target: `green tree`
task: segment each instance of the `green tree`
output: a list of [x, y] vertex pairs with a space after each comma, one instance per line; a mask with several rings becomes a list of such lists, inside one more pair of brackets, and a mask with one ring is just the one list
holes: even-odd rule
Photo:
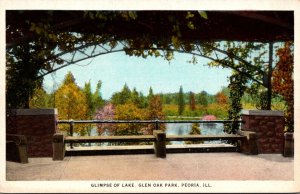
[[180, 89], [178, 95], [178, 114], [181, 115], [182, 115], [184, 111], [185, 105], [183, 90], [182, 86], [180, 86]]
[[152, 87], [150, 85], [149, 92], [147, 97], [148, 103], [149, 103], [151, 99], [154, 95]]
[[[66, 119], [68, 120], [72, 119], [75, 120], [79, 120], [86, 119], [88, 114], [88, 109], [86, 97], [85, 95], [79, 87], [75, 82], [75, 79], [71, 72], [68, 72], [62, 84], [58, 89], [56, 93], [56, 106], [58, 110], [59, 114], [59, 119], [62, 120]], [[85, 125], [82, 125], [78, 124], [80, 125], [75, 125], [75, 129], [74, 132], [81, 134], [79, 135], [84, 135], [87, 133]], [[64, 125], [60, 125], [59, 129], [63, 131], [67, 131], [69, 130], [69, 126]]]
[[50, 95], [46, 93], [46, 91], [42, 88], [36, 88], [29, 102], [29, 108], [49, 108], [50, 106], [50, 102], [49, 104], [50, 99]]
[[125, 84], [122, 89], [121, 92], [118, 92], [114, 93], [112, 97], [111, 96], [111, 100], [112, 104], [117, 105], [122, 105], [126, 103], [129, 103], [131, 100], [131, 91], [127, 85], [128, 84]]
[[[85, 96], [87, 104], [87, 109], [88, 107], [86, 118], [88, 119], [92, 119], [97, 111], [95, 110], [102, 107], [104, 103], [100, 95], [101, 81], [98, 81], [95, 92], [93, 93], [92, 94], [90, 81], [88, 82], [87, 82], [82, 90]], [[87, 133], [90, 135], [93, 125], [90, 124], [85, 126], [87, 126]]]
[[208, 103], [207, 96], [208, 96], [207, 92], [203, 91], [199, 94], [198, 100], [198, 104], [203, 105], [201, 106], [207, 107]]
[[[201, 130], [199, 126], [199, 123], [194, 123], [190, 126], [192, 126], [191, 129], [190, 133], [188, 134], [193, 135], [201, 135]], [[203, 141], [186, 141], [185, 144], [196, 144], [203, 143]]]

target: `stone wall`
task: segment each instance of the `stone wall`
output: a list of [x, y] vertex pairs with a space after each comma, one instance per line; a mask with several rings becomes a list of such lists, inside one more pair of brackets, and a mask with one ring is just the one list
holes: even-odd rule
[[282, 111], [257, 110], [243, 110], [241, 116], [244, 122], [242, 125], [242, 130], [247, 131], [251, 131], [256, 132], [257, 136], [258, 152], [261, 153], [282, 153], [284, 146], [284, 115]]
[[7, 115], [6, 132], [8, 134], [17, 134], [26, 136], [28, 143], [28, 149], [27, 147], [29, 157], [52, 157], [53, 153], [52, 139], [54, 134], [56, 133], [57, 125], [57, 109], [17, 109], [13, 110], [9, 110]]

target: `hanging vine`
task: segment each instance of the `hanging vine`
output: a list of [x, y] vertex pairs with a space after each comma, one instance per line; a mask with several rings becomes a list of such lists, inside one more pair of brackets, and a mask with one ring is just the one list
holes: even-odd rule
[[236, 134], [238, 129], [239, 129], [239, 123], [235, 121], [238, 121], [240, 117], [240, 112], [242, 108], [242, 105], [241, 100], [245, 90], [246, 90], [246, 85], [247, 81], [248, 81], [246, 77], [236, 72], [232, 72], [234, 73], [230, 76], [230, 85], [229, 83], [230, 95], [229, 97], [230, 101], [230, 107], [228, 113], [228, 119], [233, 121], [232, 123], [226, 124], [224, 126], [224, 132], [229, 133]]

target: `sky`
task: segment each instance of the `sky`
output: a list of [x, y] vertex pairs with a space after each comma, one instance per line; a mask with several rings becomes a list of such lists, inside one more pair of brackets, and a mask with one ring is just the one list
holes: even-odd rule
[[228, 87], [228, 77], [231, 73], [231, 69], [226, 69], [219, 67], [208, 67], [207, 64], [210, 61], [203, 58], [198, 58], [198, 64], [192, 64], [187, 62], [191, 59], [192, 55], [188, 54], [177, 53], [173, 54], [175, 58], [170, 62], [161, 58], [149, 57], [146, 59], [139, 57], [129, 56], [122, 52], [98, 56], [91, 60], [87, 60], [80, 63], [63, 68], [52, 74], [45, 76], [44, 83], [44, 87], [47, 92], [52, 92], [54, 88], [58, 88], [68, 71], [71, 71], [75, 78], [76, 83], [81, 87], [90, 80], [93, 92], [95, 90], [98, 80], [102, 80], [101, 95], [104, 99], [109, 99], [113, 93], [120, 91], [126, 83], [131, 90], [135, 87], [137, 91], [141, 91], [144, 95], [148, 95], [149, 89], [151, 86], [154, 93], [173, 93], [179, 91], [180, 86], [182, 86], [185, 93], [191, 91], [195, 93], [198, 93], [204, 90], [210, 94], [216, 94], [223, 87]]

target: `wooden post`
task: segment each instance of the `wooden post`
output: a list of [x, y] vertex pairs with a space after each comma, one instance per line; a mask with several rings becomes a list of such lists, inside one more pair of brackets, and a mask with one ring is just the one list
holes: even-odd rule
[[[74, 121], [72, 120], [71, 119], [70, 126], [70, 136], [73, 136], [74, 125]], [[70, 147], [72, 150], [73, 147], [73, 143], [70, 143]]]
[[53, 140], [53, 160], [63, 160], [64, 158], [65, 152], [64, 139], [64, 135], [62, 134], [56, 133], [55, 135], [54, 133]]
[[286, 132], [284, 135], [284, 145], [283, 156], [286, 157], [293, 157], [294, 155], [294, 138], [293, 133], [289, 132]]
[[242, 153], [253, 155], [258, 155], [257, 137], [256, 132], [246, 131], [239, 131], [238, 133], [241, 135], [247, 137], [242, 140], [241, 140], [239, 148]]
[[154, 135], [156, 139], [154, 143], [154, 149], [156, 156], [162, 158], [166, 158], [166, 136], [165, 132], [164, 132], [160, 130], [154, 130], [153, 132], [153, 136]]

